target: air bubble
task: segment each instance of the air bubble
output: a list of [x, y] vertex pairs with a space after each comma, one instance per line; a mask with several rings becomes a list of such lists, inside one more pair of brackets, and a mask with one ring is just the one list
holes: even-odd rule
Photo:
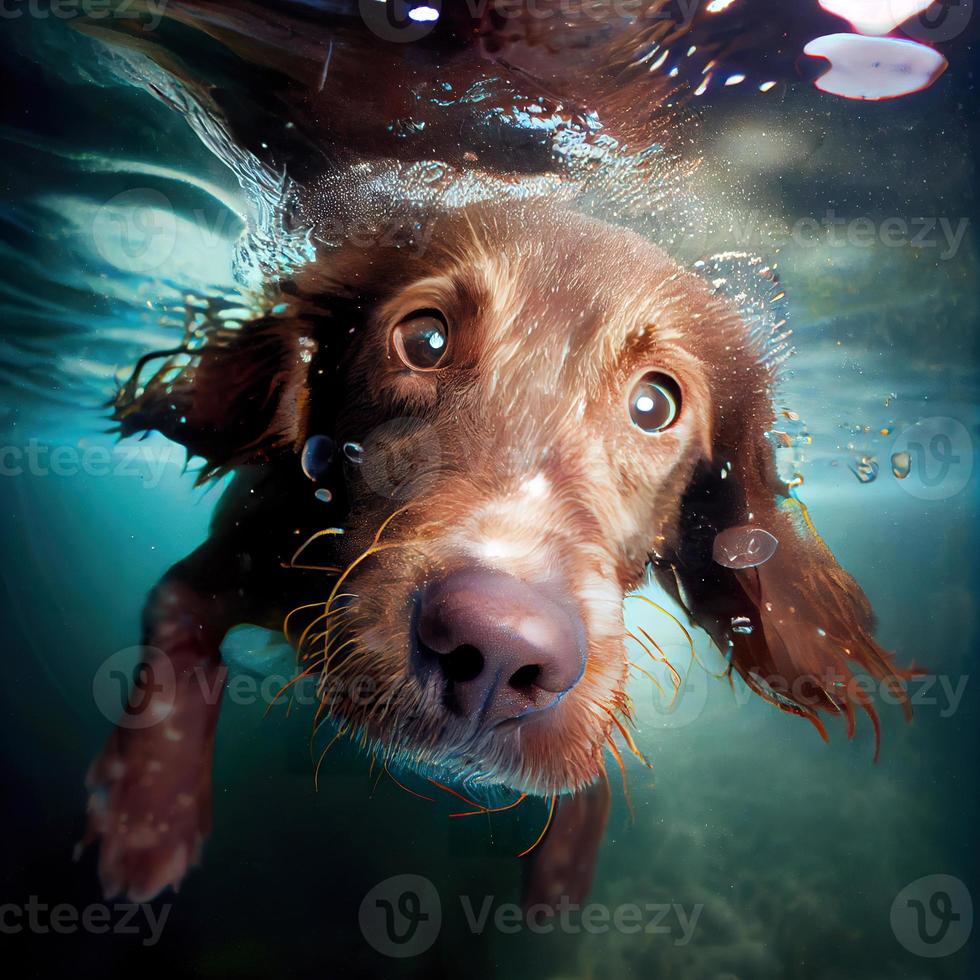
[[301, 458], [301, 464], [304, 474], [312, 481], [319, 482], [327, 473], [334, 456], [335, 450], [334, 443], [329, 437], [322, 435], [312, 435], [305, 443]]
[[890, 459], [892, 472], [895, 478], [901, 480], [905, 479], [910, 474], [912, 462], [910, 453], [902, 451], [894, 453]]
[[737, 616], [732, 618], [731, 623], [732, 632], [745, 635], [753, 633], [753, 626], [750, 619], [745, 616]]
[[343, 446], [343, 451], [346, 458], [352, 463], [356, 465], [361, 465], [364, 461], [364, 450], [362, 444], [355, 442], [346, 442]]
[[866, 456], [862, 456], [849, 467], [860, 482], [864, 484], [872, 482], [876, 479], [879, 471], [879, 465], [872, 457]]
[[777, 538], [765, 529], [744, 525], [726, 529], [715, 536], [712, 549], [713, 560], [722, 566], [734, 569], [742, 569], [759, 566], [770, 560], [776, 552], [779, 543]]
[[328, 489], [324, 488], [320, 488], [316, 490], [314, 495], [316, 499], [324, 503], [330, 503], [333, 498], [332, 492]]

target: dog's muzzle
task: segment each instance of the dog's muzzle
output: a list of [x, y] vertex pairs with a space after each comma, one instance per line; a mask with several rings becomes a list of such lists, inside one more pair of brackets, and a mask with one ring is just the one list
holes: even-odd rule
[[512, 719], [521, 719], [554, 707], [579, 681], [585, 669], [586, 645], [584, 626], [577, 612], [531, 584], [504, 573], [471, 566], [425, 587], [418, 600], [413, 657], [418, 670], [438, 672], [445, 685], [444, 705], [483, 730]]

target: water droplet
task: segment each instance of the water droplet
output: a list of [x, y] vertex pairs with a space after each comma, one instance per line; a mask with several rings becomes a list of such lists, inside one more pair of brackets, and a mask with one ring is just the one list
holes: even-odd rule
[[324, 488], [320, 488], [316, 490], [314, 495], [316, 499], [322, 502], [327, 503], [331, 502], [333, 498], [332, 492], [328, 489]]
[[732, 618], [731, 623], [732, 632], [746, 635], [753, 633], [753, 626], [750, 619], [744, 616], [737, 616]]
[[863, 456], [849, 467], [861, 483], [869, 483], [874, 481], [878, 475], [879, 469], [878, 463], [871, 457]]
[[343, 451], [346, 458], [352, 463], [356, 465], [361, 465], [364, 460], [364, 450], [362, 445], [357, 442], [346, 442], [343, 447]]
[[715, 562], [728, 568], [741, 569], [759, 566], [770, 560], [777, 550], [779, 542], [775, 536], [761, 528], [744, 525], [726, 529], [715, 536], [712, 549], [712, 556]]
[[905, 479], [909, 474], [911, 470], [911, 455], [907, 452], [896, 452], [891, 457], [891, 466], [893, 475], [898, 479]]
[[304, 473], [310, 480], [317, 482], [325, 476], [333, 459], [335, 450], [334, 443], [329, 437], [322, 435], [312, 435], [305, 443], [301, 458], [301, 465]]

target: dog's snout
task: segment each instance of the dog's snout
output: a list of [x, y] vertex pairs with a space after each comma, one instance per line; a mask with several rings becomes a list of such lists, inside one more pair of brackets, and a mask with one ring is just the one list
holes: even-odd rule
[[509, 575], [480, 567], [455, 572], [425, 589], [419, 601], [415, 655], [429, 665], [436, 664], [446, 682], [449, 707], [485, 726], [552, 707], [579, 681], [585, 666], [585, 633], [578, 615], [535, 587]]

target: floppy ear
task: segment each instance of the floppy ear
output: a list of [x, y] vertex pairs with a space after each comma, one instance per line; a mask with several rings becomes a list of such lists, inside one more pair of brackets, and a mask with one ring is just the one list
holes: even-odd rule
[[310, 373], [315, 369], [331, 389], [330, 377], [338, 368], [346, 335], [334, 322], [336, 310], [299, 300], [284, 306], [283, 312], [264, 315], [235, 326], [227, 326], [218, 318], [189, 332], [181, 346], [143, 356], [114, 399], [112, 416], [122, 437], [155, 430], [187, 449], [189, 457], [200, 456], [205, 462], [197, 477], [199, 483], [244, 464], [264, 462], [282, 450], [297, 449], [305, 437], [310, 409]]
[[751, 689], [786, 711], [808, 718], [826, 740], [821, 712], [844, 715], [849, 738], [854, 732], [855, 705], [865, 711], [873, 722], [878, 756], [879, 726], [867, 679], [911, 713], [903, 680], [917, 672], [896, 670], [888, 654], [874, 641], [874, 618], [869, 602], [855, 581], [839, 564], [815, 530], [806, 509], [776, 476], [773, 449], [764, 430], [773, 422], [767, 396], [746, 396], [742, 409], [723, 422], [714, 439], [712, 459], [700, 463], [684, 495], [672, 554], [655, 562], [655, 576], [685, 604], [692, 617], [729, 657], [729, 672], [736, 671]]

